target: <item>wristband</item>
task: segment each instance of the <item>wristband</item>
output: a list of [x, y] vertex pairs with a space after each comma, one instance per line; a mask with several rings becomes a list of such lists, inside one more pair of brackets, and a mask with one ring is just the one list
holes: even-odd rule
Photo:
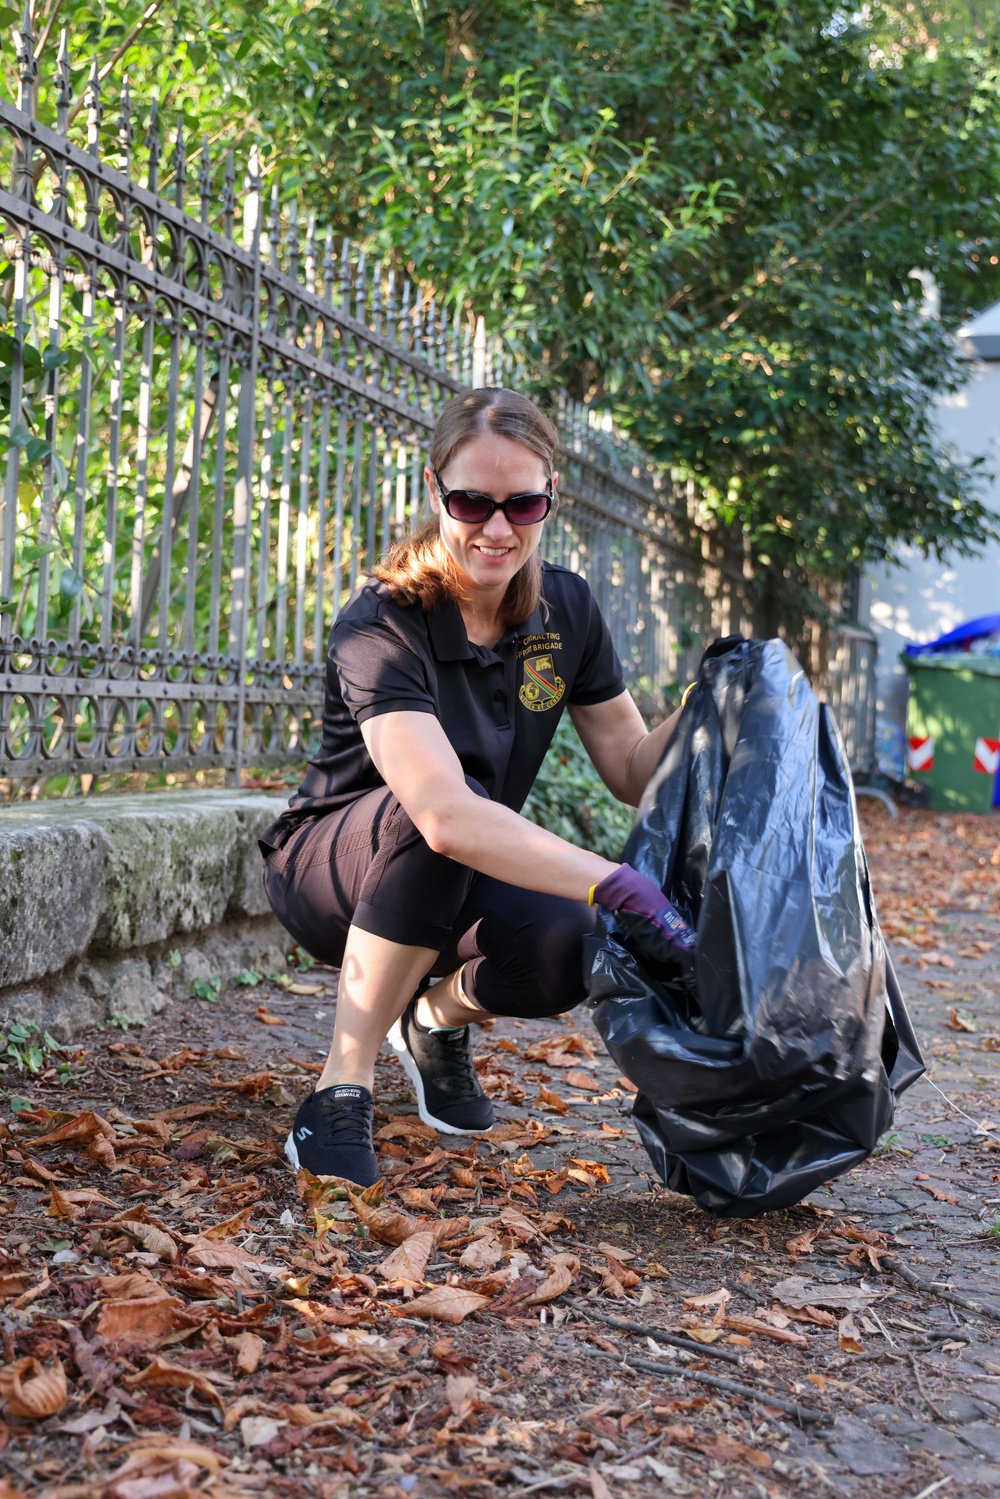
[[697, 685], [697, 681], [692, 681], [686, 688], [682, 696], [680, 707], [684, 707], [691, 693]]
[[595, 906], [595, 894], [598, 882], [590, 887], [587, 904], [590, 906]]

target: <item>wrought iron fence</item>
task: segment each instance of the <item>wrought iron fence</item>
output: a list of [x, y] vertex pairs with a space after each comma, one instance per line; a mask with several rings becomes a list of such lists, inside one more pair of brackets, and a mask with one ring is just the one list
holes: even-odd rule
[[[326, 642], [331, 622], [378, 556], [421, 513], [425, 446], [440, 405], [461, 388], [523, 380], [509, 352], [466, 315], [449, 314], [391, 266], [374, 265], [265, 189], [253, 150], [239, 196], [232, 152], [218, 162], [178, 134], [166, 145], [154, 103], [139, 126], [126, 79], [108, 115], [96, 62], [77, 101], [64, 36], [51, 92], [53, 121], [38, 119], [35, 44], [27, 18], [17, 36], [20, 84], [17, 106], [0, 99], [0, 285], [8, 320], [0, 332], [0, 399], [8, 406], [6, 477], [0, 502], [0, 773], [7, 796], [77, 788], [80, 777], [138, 771], [189, 772], [219, 767], [237, 785], [242, 770], [304, 758], [318, 739]], [[561, 444], [561, 506], [547, 527], [546, 554], [589, 577], [633, 682], [663, 683], [685, 672], [701, 638], [749, 626], [748, 561], [739, 543], [695, 520], [693, 500], [596, 412], [554, 393]]]

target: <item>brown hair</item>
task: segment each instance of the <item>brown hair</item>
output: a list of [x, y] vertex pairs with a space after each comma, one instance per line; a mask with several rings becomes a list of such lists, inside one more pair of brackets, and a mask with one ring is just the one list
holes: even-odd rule
[[[558, 445], [557, 431], [542, 411], [527, 397], [504, 388], [485, 388], [456, 397], [442, 409], [431, 441], [430, 464], [440, 474], [462, 446], [488, 431], [509, 439], [539, 455], [551, 475]], [[450, 599], [461, 602], [466, 596], [462, 575], [441, 541], [436, 515], [396, 544], [372, 574], [385, 584], [396, 603], [418, 604], [428, 613]], [[537, 608], [541, 598], [542, 570], [535, 552], [511, 579], [502, 606], [503, 624], [508, 628], [522, 624]]]

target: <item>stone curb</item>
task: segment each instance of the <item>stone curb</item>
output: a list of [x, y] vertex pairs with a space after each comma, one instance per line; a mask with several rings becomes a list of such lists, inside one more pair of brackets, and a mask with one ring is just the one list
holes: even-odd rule
[[0, 821], [0, 1021], [33, 1020], [61, 1039], [114, 1015], [138, 1022], [162, 1007], [180, 984], [188, 994], [194, 979], [217, 975], [226, 981], [242, 968], [281, 969], [291, 941], [272, 916], [263, 889], [257, 835], [279, 814], [285, 799], [259, 792], [211, 790], [155, 793], [17, 806], [5, 810]]

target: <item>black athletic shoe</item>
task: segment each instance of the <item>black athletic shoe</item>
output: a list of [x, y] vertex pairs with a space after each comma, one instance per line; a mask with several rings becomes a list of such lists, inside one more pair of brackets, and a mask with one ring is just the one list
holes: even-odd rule
[[302, 1166], [316, 1176], [338, 1176], [365, 1187], [372, 1185], [381, 1178], [372, 1141], [373, 1101], [368, 1090], [357, 1085], [338, 1085], [310, 1093], [300, 1107], [286, 1142], [285, 1155], [294, 1168]]
[[398, 1055], [415, 1088], [420, 1119], [438, 1130], [454, 1135], [488, 1131], [494, 1122], [492, 1105], [480, 1086], [474, 1065], [468, 1027], [448, 1030], [429, 1030], [419, 1025], [415, 1018], [415, 999], [387, 1036], [387, 1043]]

